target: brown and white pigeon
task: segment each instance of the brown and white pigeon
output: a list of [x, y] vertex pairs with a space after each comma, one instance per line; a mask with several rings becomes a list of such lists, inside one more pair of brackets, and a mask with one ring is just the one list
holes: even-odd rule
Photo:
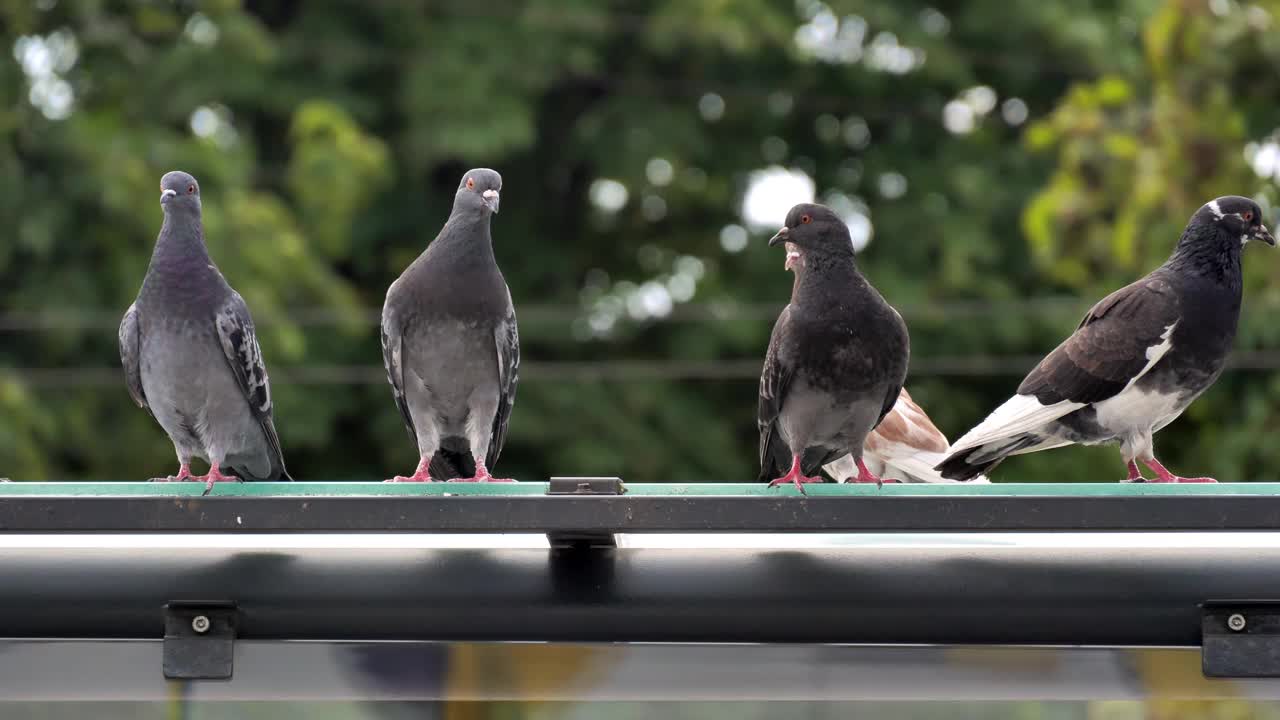
[[778, 317], [770, 340], [760, 384], [759, 411], [761, 481], [771, 480], [770, 486], [791, 483], [803, 491], [804, 483], [821, 482], [820, 467], [850, 453], [858, 469], [857, 482], [883, 482], [862, 461], [863, 442], [896, 403], [907, 372], [909, 345], [907, 329], [900, 316], [867, 281], [855, 267], [853, 248], [846, 224], [827, 206], [803, 203], [790, 209], [784, 226], [770, 241], [771, 246], [789, 242], [804, 262], [793, 263], [796, 274], [790, 303]]
[[[863, 446], [863, 460], [871, 473], [882, 477], [887, 475], [900, 476], [905, 483], [951, 483], [956, 481], [945, 479], [933, 467], [945, 458], [950, 448], [949, 442], [904, 387], [890, 412], [868, 436]], [[822, 467], [833, 478], [857, 477], [858, 471], [852, 455], [846, 455]], [[793, 243], [785, 243], [787, 253], [784, 265], [785, 270], [793, 271], [803, 263], [803, 255]], [[974, 483], [989, 483], [988, 478], [980, 475], [972, 479]]]
[[392, 482], [427, 482], [437, 480], [476, 482], [511, 482], [491, 476], [489, 469], [495, 465], [504, 443], [518, 380], [519, 342], [511, 295], [494, 256], [490, 227], [491, 216], [498, 212], [502, 178], [491, 169], [474, 169], [465, 173], [458, 187], [451, 214], [437, 237], [388, 289], [382, 316], [382, 342], [384, 361], [397, 406], [421, 457], [414, 475], [393, 477]]
[[1156, 474], [1155, 482], [1216, 482], [1211, 478], [1182, 478], [1168, 471], [1154, 456], [1153, 435], [1174, 420], [1220, 376], [1235, 336], [1242, 299], [1241, 249], [1252, 239], [1276, 246], [1256, 202], [1240, 196], [1223, 196], [1205, 204], [1193, 214], [1170, 258], [1147, 276], [1107, 296], [1087, 313], [1074, 333], [1042, 360], [1021, 383], [1016, 394], [955, 443], [948, 458], [936, 467], [944, 477], [964, 480], [991, 469], [1008, 456], [1074, 444], [1118, 443], [1128, 471], [1127, 482], [1143, 482], [1137, 462], [1141, 461]]
[[[162, 177], [160, 201], [165, 217], [138, 296], [119, 326], [119, 346], [128, 391], [134, 402], [152, 414], [173, 442], [180, 466], [178, 474], [157, 481], [205, 481], [207, 494], [216, 482], [242, 480], [289, 480], [273, 420], [269, 381], [248, 308], [242, 298], [227, 282], [209, 256], [203, 234], [200, 188], [194, 176], [175, 170]], [[194, 457], [210, 463], [207, 475], [192, 476], [189, 465]]]
[[[867, 437], [863, 446], [863, 459], [869, 471], [875, 475], [899, 477], [906, 483], [953, 483], [957, 481], [944, 478], [933, 467], [944, 459], [950, 450], [950, 445], [945, 435], [938, 429], [920, 406], [915, 403], [904, 386], [894, 406], [881, 422]], [[842, 478], [856, 476], [858, 471], [852, 457], [846, 455], [822, 467], [831, 477]], [[990, 483], [984, 475], [977, 475], [971, 483]]]

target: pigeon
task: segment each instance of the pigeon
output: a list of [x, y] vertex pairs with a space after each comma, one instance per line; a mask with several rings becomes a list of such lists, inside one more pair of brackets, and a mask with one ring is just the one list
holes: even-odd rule
[[954, 444], [948, 457], [936, 467], [944, 477], [963, 481], [997, 466], [1005, 457], [1073, 444], [1118, 443], [1128, 471], [1126, 482], [1144, 482], [1137, 461], [1143, 462], [1156, 476], [1155, 482], [1217, 482], [1208, 477], [1184, 478], [1173, 474], [1155, 458], [1152, 435], [1173, 421], [1220, 376], [1235, 336], [1242, 299], [1241, 250], [1252, 239], [1274, 246], [1277, 242], [1262, 222], [1262, 211], [1252, 199], [1226, 195], [1206, 203], [1193, 214], [1169, 259], [1147, 276], [1106, 296], [1086, 314], [1076, 330], [1025, 377], [1015, 395]]
[[[933, 467], [945, 458], [951, 447], [945, 435], [937, 428], [904, 387], [891, 411], [867, 437], [863, 446], [863, 459], [870, 471], [877, 475], [895, 474], [907, 483], [956, 483], [943, 477]], [[846, 455], [823, 467], [830, 476], [837, 478], [854, 476], [857, 472], [852, 456]], [[985, 476], [980, 475], [972, 479], [973, 483], [989, 483]]]
[[[248, 307], [211, 260], [204, 240], [200, 188], [195, 178], [185, 172], [173, 171], [162, 176], [160, 201], [165, 218], [136, 301], [127, 309], [119, 328], [119, 346], [128, 392], [135, 403], [149, 412], [172, 439], [180, 466], [178, 473], [155, 481], [206, 481], [206, 495], [217, 482], [247, 480], [293, 480], [287, 472], [273, 418], [269, 380]], [[194, 457], [210, 463], [207, 475], [191, 475], [190, 464]]]
[[[901, 475], [905, 483], [944, 483], [955, 482], [944, 478], [932, 467], [946, 457], [950, 447], [946, 437], [915, 402], [904, 386], [891, 411], [868, 436], [863, 446], [863, 459], [871, 473], [882, 476], [891, 472]], [[833, 478], [854, 477], [858, 472], [852, 455], [846, 455], [822, 467]], [[799, 247], [787, 242], [784, 270], [793, 271], [804, 262]], [[976, 483], [988, 483], [986, 476], [978, 476], [972, 481]]]
[[412, 476], [394, 476], [390, 482], [427, 482], [438, 480], [469, 482], [514, 482], [490, 475], [504, 444], [518, 380], [519, 340], [511, 295], [495, 259], [490, 231], [491, 216], [498, 212], [502, 178], [495, 170], [480, 168], [465, 172], [456, 192], [452, 212], [437, 237], [388, 289], [382, 314], [381, 333], [384, 362], [395, 400], [407, 429], [419, 449], [420, 462]]
[[909, 353], [908, 332], [901, 317], [857, 270], [848, 226], [829, 208], [815, 204], [799, 204], [790, 209], [784, 226], [770, 241], [771, 246], [789, 242], [797, 255], [787, 261], [796, 273], [790, 302], [782, 311], [772, 331], [760, 383], [759, 410], [761, 481], [770, 480], [770, 487], [791, 483], [804, 493], [803, 483], [821, 482], [820, 467], [850, 453], [859, 472], [854, 481], [883, 483], [862, 461], [862, 449], [867, 436], [893, 408], [905, 380]]

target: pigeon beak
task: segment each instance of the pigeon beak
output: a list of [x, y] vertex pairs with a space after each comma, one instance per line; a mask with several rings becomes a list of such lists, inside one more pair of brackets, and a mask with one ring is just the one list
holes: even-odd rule
[[482, 198], [484, 203], [493, 213], [497, 214], [499, 210], [500, 195], [498, 191], [493, 189], [487, 189], [482, 194]]
[[175, 197], [178, 193], [172, 189], [163, 189], [160, 200], [161, 204], [165, 203], [171, 198]]
[[1265, 225], [1259, 224], [1254, 231], [1252, 236], [1254, 240], [1259, 240], [1273, 247], [1277, 246], [1277, 241], [1266, 227]]
[[780, 243], [787, 241], [789, 236], [789, 229], [784, 226], [769, 240], [769, 246], [772, 247], [776, 246]]

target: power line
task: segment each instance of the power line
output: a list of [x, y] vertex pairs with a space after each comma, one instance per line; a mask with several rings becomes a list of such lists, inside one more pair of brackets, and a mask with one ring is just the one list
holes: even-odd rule
[[[1087, 308], [1086, 302], [1074, 297], [1049, 297], [1014, 301], [962, 300], [935, 302], [894, 304], [906, 318], [968, 319], [992, 316], [1012, 316], [1069, 312], [1080, 314]], [[116, 331], [125, 308], [106, 310], [84, 308], [0, 312], [0, 333], [90, 330]], [[773, 321], [782, 309], [782, 304], [725, 300], [677, 304], [668, 315], [635, 321], [640, 323], [719, 322], [735, 320], [756, 320]], [[381, 308], [338, 309], [311, 307], [298, 307], [255, 318], [255, 323], [260, 327], [283, 324], [299, 327], [336, 327], [353, 324], [376, 327], [380, 322]], [[582, 305], [543, 303], [517, 305], [517, 316], [522, 324], [566, 324], [588, 317], [593, 310]], [[1280, 307], [1279, 302], [1267, 304]]]
[[[552, 382], [583, 383], [587, 382], [700, 381], [738, 381], [759, 379], [763, 359], [749, 358], [720, 361], [568, 361], [525, 363], [520, 370], [521, 382]], [[1002, 377], [1024, 375], [1042, 358], [1038, 355], [970, 355], [912, 358], [909, 377]], [[387, 382], [384, 367], [377, 365], [314, 365], [310, 366], [286, 366], [270, 371], [274, 386], [380, 386]], [[119, 367], [63, 368], [22, 368], [0, 369], [0, 379], [10, 375], [25, 385], [37, 388], [84, 388], [121, 386], [123, 382]], [[1228, 361], [1228, 368], [1240, 371], [1271, 371], [1280, 369], [1280, 350], [1236, 352]]]

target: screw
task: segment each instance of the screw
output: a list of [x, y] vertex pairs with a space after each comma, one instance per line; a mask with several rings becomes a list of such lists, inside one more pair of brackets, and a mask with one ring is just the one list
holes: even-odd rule
[[193, 618], [192, 623], [192, 629], [197, 633], [204, 634], [210, 629], [210, 622], [207, 616], [203, 615], [198, 615]]
[[1245, 629], [1247, 622], [1244, 616], [1238, 613], [1232, 613], [1227, 620], [1227, 624], [1229, 629], [1235, 632], [1239, 632]]

